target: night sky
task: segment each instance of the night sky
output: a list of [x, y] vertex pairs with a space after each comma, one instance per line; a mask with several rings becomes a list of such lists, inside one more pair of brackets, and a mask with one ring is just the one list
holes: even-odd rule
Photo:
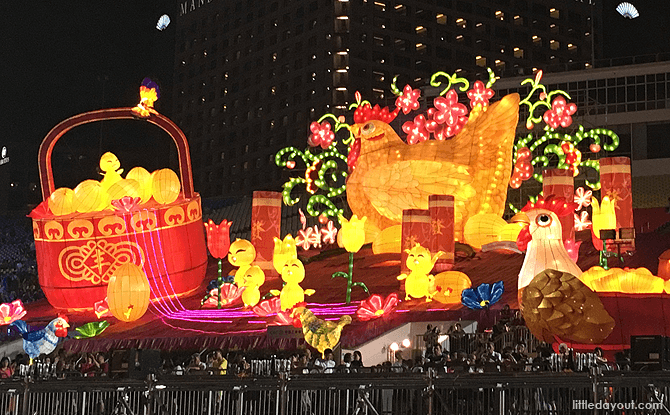
[[[1, 183], [0, 196], [11, 199], [10, 207], [40, 201], [41, 194], [30, 191], [30, 183], [37, 183], [37, 152], [40, 142], [51, 128], [61, 121], [75, 114], [105, 107], [133, 106], [137, 101], [139, 84], [146, 75], [163, 85], [162, 100], [157, 103], [158, 110], [169, 115], [174, 42], [177, 1], [139, 0], [49, 1], [5, 0], [0, 7], [0, 85], [2, 133], [0, 147], [7, 145], [11, 161], [0, 174], [0, 179], [18, 183], [7, 195], [8, 187]], [[149, 169], [165, 167], [171, 144], [166, 138], [128, 122], [113, 126], [106, 122], [101, 128], [100, 123], [66, 134], [56, 147], [54, 154], [54, 167], [57, 186], [73, 186], [81, 180], [96, 177], [97, 160], [101, 152], [110, 151], [116, 152], [127, 171], [138, 163]], [[605, 0], [604, 4], [605, 38], [605, 54], [622, 56], [670, 51], [670, 2], [656, 0], [630, 1], [639, 8], [641, 16], [634, 20], [625, 20], [614, 11], [618, 1]], [[155, 29], [155, 24], [162, 13], [169, 13], [174, 23], [162, 33]]]

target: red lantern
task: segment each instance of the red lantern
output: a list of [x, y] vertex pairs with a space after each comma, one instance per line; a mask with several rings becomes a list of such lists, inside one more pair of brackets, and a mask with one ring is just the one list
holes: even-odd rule
[[657, 275], [665, 280], [670, 280], [670, 248], [662, 253], [659, 257], [659, 263]]
[[230, 245], [229, 231], [232, 224], [232, 221], [223, 220], [218, 226], [210, 219], [207, 223], [204, 224], [207, 234], [207, 242], [209, 250], [213, 257], [220, 259], [226, 258]]

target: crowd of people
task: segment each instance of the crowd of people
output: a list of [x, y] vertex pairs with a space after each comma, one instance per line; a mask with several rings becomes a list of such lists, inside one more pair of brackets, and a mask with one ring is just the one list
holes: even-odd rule
[[30, 220], [25, 218], [21, 220], [0, 215], [0, 303], [8, 303], [20, 298], [24, 304], [44, 298], [38, 280], [38, 276], [34, 241], [30, 225]]

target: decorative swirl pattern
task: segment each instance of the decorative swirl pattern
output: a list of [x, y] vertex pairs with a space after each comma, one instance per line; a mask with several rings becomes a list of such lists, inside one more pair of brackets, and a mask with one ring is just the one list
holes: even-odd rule
[[144, 253], [138, 244], [130, 242], [111, 243], [104, 240], [92, 240], [81, 246], [69, 246], [61, 251], [58, 258], [59, 267], [63, 276], [71, 281], [88, 281], [95, 285], [108, 282], [111, 276], [119, 266], [130, 262], [142, 267], [144, 260]]

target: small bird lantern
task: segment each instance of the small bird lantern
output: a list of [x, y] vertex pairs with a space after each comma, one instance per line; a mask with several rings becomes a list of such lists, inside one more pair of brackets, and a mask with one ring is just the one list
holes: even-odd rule
[[109, 280], [107, 291], [109, 309], [116, 318], [122, 321], [129, 322], [134, 321], [142, 317], [147, 310], [150, 300], [150, 287], [149, 282], [144, 272], [140, 266], [131, 263], [127, 263], [122, 265], [117, 269]]

